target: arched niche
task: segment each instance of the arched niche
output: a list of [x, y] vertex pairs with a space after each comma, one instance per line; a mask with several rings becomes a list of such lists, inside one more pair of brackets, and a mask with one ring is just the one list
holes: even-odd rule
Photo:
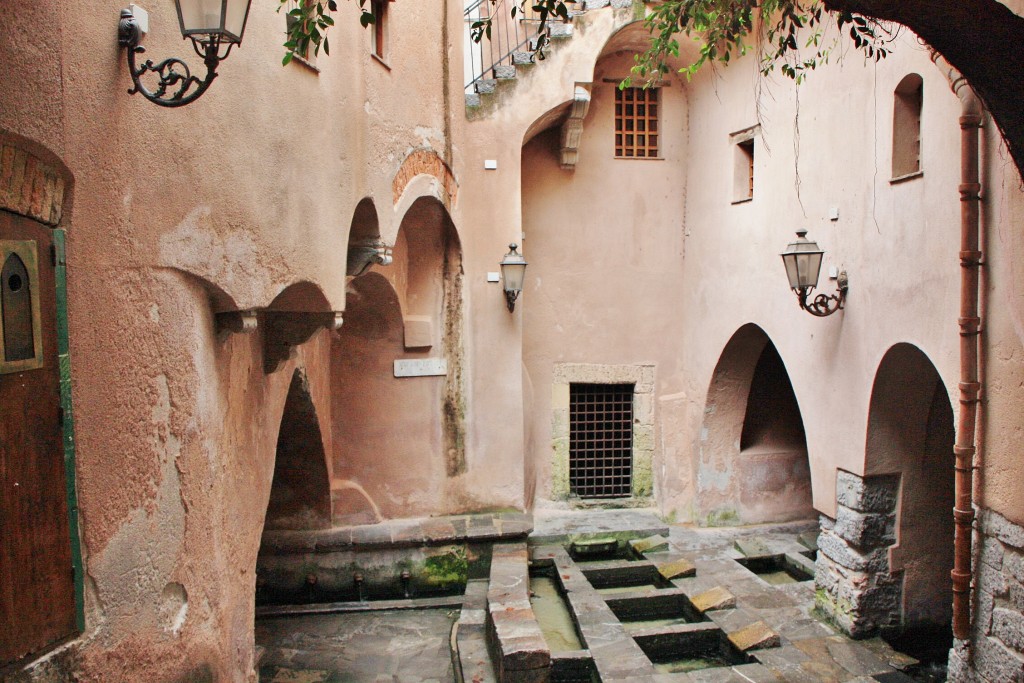
[[322, 529], [331, 526], [331, 494], [325, 449], [319, 420], [312, 398], [308, 381], [303, 370], [297, 368], [293, 374], [286, 400], [277, 442], [273, 477], [264, 529], [265, 531]]
[[389, 274], [400, 299], [405, 334], [404, 343], [406, 350], [427, 349], [437, 346], [445, 339], [446, 314], [451, 312], [449, 304], [457, 308], [461, 299], [461, 284], [462, 268], [460, 239], [445, 207], [433, 197], [421, 197], [412, 204], [403, 216], [393, 250], [393, 267]]
[[381, 239], [378, 215], [372, 199], [367, 196], [359, 202], [354, 211], [349, 233], [346, 268], [346, 276], [357, 277], [363, 275], [375, 264], [385, 264], [387, 256], [384, 244]]
[[708, 525], [773, 522], [812, 518], [815, 514], [812, 505], [810, 471], [802, 418], [785, 365], [774, 345], [762, 329], [753, 323], [739, 329], [727, 343], [714, 370], [706, 401], [697, 477], [697, 508], [700, 522]]
[[331, 348], [333, 444], [333, 470], [335, 478], [335, 518], [339, 524], [362, 524], [390, 518], [428, 514], [436, 510], [444, 471], [441, 404], [445, 377], [433, 376], [395, 377], [395, 360], [405, 357], [403, 323], [398, 296], [388, 279], [378, 272], [371, 272], [350, 283], [345, 322]]
[[264, 372], [269, 374], [281, 368], [285, 361], [293, 357], [295, 347], [306, 342], [320, 329], [337, 329], [341, 324], [341, 314], [331, 310], [330, 304], [320, 287], [311, 282], [305, 281], [290, 285], [281, 291], [261, 314], [262, 318], [264, 357]]
[[950, 646], [951, 596], [950, 571], [953, 565], [954, 445], [955, 437], [953, 409], [945, 386], [936, 368], [920, 349], [910, 344], [900, 343], [890, 348], [880, 362], [873, 385], [868, 416], [865, 457], [866, 476], [899, 475], [900, 489], [895, 512], [896, 544], [889, 550], [890, 574], [902, 573], [902, 602], [898, 622], [909, 637], [920, 640], [921, 633], [928, 634], [927, 640]]

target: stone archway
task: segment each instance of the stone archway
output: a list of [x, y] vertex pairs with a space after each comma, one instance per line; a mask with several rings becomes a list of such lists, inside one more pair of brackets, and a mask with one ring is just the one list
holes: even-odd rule
[[[953, 411], [944, 383], [931, 361], [918, 347], [903, 342], [888, 349], [876, 371], [869, 407], [863, 475], [839, 470], [837, 477], [837, 503], [835, 524], [822, 530], [818, 563], [818, 604], [853, 636], [864, 637], [879, 633], [937, 646], [940, 660], [951, 645], [951, 595], [950, 570], [953, 565], [953, 509], [954, 497], [953, 456], [954, 432]], [[922, 651], [914, 656], [934, 654]]]
[[802, 418], [785, 365], [773, 343], [759, 326], [748, 324], [740, 328], [726, 345], [713, 373], [706, 401], [697, 477], [697, 509], [700, 523], [710, 525], [741, 524], [786, 521], [813, 518], [810, 472]]
[[264, 527], [264, 531], [321, 529], [331, 526], [331, 496], [329, 475], [320, 424], [312, 398], [308, 381], [303, 370], [295, 369], [285, 403], [276, 449], [274, 472]]
[[431, 196], [414, 201], [404, 215], [392, 247], [386, 248], [386, 259], [372, 262], [349, 282], [345, 321], [331, 350], [334, 516], [340, 524], [373, 523], [385, 518], [448, 513], [447, 480], [465, 472], [464, 400], [462, 388], [461, 245], [445, 206]]
[[954, 527], [951, 511], [954, 505], [953, 447], [955, 439], [954, 414], [947, 390], [937, 370], [924, 353], [916, 346], [902, 343], [894, 346], [883, 357], [876, 374], [869, 411], [865, 456], [865, 470], [868, 475], [897, 475], [901, 484], [895, 511], [895, 542], [889, 551], [889, 571], [898, 579], [902, 589], [898, 630], [907, 633], [950, 631], [952, 613], [950, 571], [953, 565]]

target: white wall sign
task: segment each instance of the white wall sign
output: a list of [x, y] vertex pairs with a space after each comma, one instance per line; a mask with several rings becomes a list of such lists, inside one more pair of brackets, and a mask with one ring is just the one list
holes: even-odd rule
[[395, 378], [402, 377], [441, 376], [447, 375], [447, 360], [442, 358], [430, 358], [426, 359], [407, 359], [394, 361], [394, 374]]

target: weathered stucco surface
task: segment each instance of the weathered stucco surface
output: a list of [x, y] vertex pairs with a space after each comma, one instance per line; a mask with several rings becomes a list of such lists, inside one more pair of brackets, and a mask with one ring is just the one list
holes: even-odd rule
[[[547, 505], [567, 488], [560, 441], [551, 438], [565, 384], [554, 376], [559, 363], [651, 367], [652, 385], [641, 437], [651, 455], [650, 490], [660, 511], [681, 521], [743, 522], [727, 458], [703, 460], [711, 444], [740, 453], [742, 410], [717, 423], [708, 413], [750, 391], [734, 374], [716, 379], [716, 369], [736, 331], [755, 324], [779, 352], [802, 418], [814, 510], [835, 519], [837, 474], [952, 477], [952, 458], [928, 450], [914, 463], [869, 443], [872, 397], [882, 360], [898, 345], [911, 345], [927, 358], [957, 411], [959, 260], [959, 103], [921, 45], [905, 34], [889, 59], [865, 66], [857, 55], [819, 70], [798, 89], [783, 79], [758, 80], [753, 56], [688, 81], [669, 75], [662, 91], [662, 158], [647, 161], [614, 159], [611, 138], [615, 81], [626, 74], [639, 36], [632, 7], [595, 9], [577, 20], [576, 34], [467, 116], [464, 104], [462, 5], [444, 0], [393, 3], [387, 64], [373, 58], [354, 3], [340, 3], [330, 58], [280, 67], [283, 20], [274, 2], [254, 1], [244, 42], [223, 65], [211, 92], [185, 109], [161, 109], [125, 92], [131, 82], [114, 34], [121, 2], [29, 2], [0, 18], [0, 134], [68, 177], [60, 225], [68, 234], [69, 308], [86, 606], [86, 630], [55, 658], [18, 675], [28, 680], [151, 680], [252, 680], [255, 571], [289, 386], [296, 369], [305, 374], [327, 457], [335, 521], [365, 521]], [[992, 126], [985, 127], [983, 158], [985, 403], [976, 500], [1008, 529], [1024, 525], [1019, 455], [1024, 419], [1024, 202], [1019, 179]], [[831, 266], [848, 271], [851, 291], [843, 313], [817, 320], [798, 309], [777, 256], [801, 226], [827, 251], [821, 290]], [[922, 175], [890, 184], [892, 90], [910, 72], [923, 78]], [[152, 25], [144, 44], [152, 58], [186, 53], [171, 2], [145, 2]], [[574, 171], [559, 168], [559, 126], [579, 85], [591, 94]], [[513, 240], [531, 263], [515, 313], [506, 311], [500, 285], [487, 279]], [[733, 133], [755, 125], [754, 197], [733, 205]], [[350, 236], [380, 236], [394, 260], [354, 280], [345, 273]], [[447, 358], [449, 377], [393, 378], [394, 359]], [[256, 330], [227, 332], [223, 313], [251, 311]], [[287, 344], [267, 319], [307, 324]], [[285, 355], [269, 374], [263, 361], [274, 343]], [[903, 510], [905, 528], [930, 529], [929, 523]], [[716, 500], [700, 498], [717, 475]], [[333, 330], [334, 313], [345, 311], [346, 324]], [[740, 392], [719, 404], [717, 390]]]

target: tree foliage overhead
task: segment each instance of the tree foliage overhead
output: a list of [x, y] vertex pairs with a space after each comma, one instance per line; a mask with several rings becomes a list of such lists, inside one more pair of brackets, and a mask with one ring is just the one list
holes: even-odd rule
[[[1024, 81], [1024, 19], [997, 0], [666, 0], [650, 3], [645, 21], [652, 39], [649, 49], [638, 55], [630, 78], [642, 82], [654, 81], [670, 71], [680, 54], [680, 38], [697, 39], [699, 46], [696, 59], [679, 70], [688, 76], [704, 65], [725, 64], [755, 49], [763, 73], [778, 70], [799, 83], [816, 67], [829, 61], [840, 40], [848, 40], [869, 59], [880, 60], [889, 55], [889, 46], [900, 26], [909, 28], [961, 72], [987, 106], [1019, 170], [1024, 174], [1024, 110], [1021, 85]], [[285, 63], [293, 53], [304, 54], [312, 46], [314, 53], [330, 51], [325, 32], [334, 23], [329, 14], [337, 9], [337, 0], [279, 0], [298, 6], [288, 12], [295, 20], [290, 22]], [[571, 3], [564, 0], [488, 0], [493, 7], [506, 2], [513, 19], [530, 8], [538, 20], [541, 35], [548, 20], [569, 20]], [[482, 19], [471, 25], [472, 36], [479, 41], [489, 35], [492, 19]], [[367, 0], [352, 0], [359, 3], [361, 24], [373, 24], [373, 14], [366, 8]], [[546, 43], [542, 38], [536, 48], [542, 51]]]
[[[758, 53], [762, 72], [766, 74], [778, 67], [784, 75], [801, 82], [808, 72], [828, 61], [840, 37], [848, 34], [854, 46], [871, 59], [880, 60], [889, 55], [888, 43], [895, 38], [895, 31], [883, 22], [848, 11], [828, 12], [818, 0], [669, 0], [653, 5], [644, 22], [651, 35], [651, 45], [645, 52], [636, 56], [632, 76], [642, 80], [655, 80], [669, 71], [668, 62], [680, 56], [680, 36], [699, 42], [698, 56], [679, 70], [689, 77], [705, 64], [726, 63], [755, 49]], [[828, 37], [827, 30], [832, 25], [839, 29]]]

